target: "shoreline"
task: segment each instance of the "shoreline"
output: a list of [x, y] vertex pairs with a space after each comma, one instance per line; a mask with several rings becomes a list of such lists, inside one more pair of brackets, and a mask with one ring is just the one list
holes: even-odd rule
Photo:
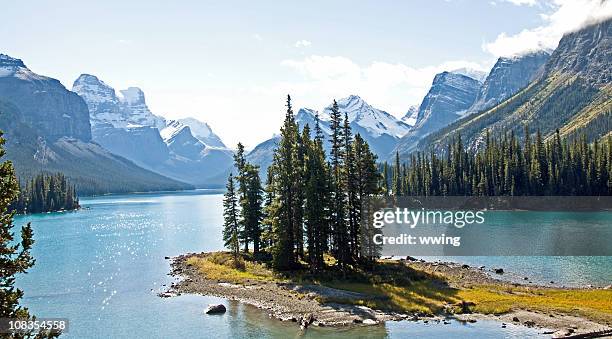
[[[208, 279], [195, 267], [187, 263], [188, 258], [207, 254], [195, 254], [191, 253], [171, 258], [171, 276], [179, 278], [178, 282], [173, 282], [165, 292], [158, 293], [160, 297], [170, 297], [182, 294], [197, 294], [215, 296], [248, 304], [268, 312], [269, 317], [284, 321], [292, 321], [304, 329], [310, 326], [331, 327], [364, 326], [382, 324], [387, 321], [400, 321], [405, 320], [443, 323], [447, 318], [472, 323], [481, 320], [493, 320], [499, 322], [501, 328], [509, 324], [541, 329], [541, 334], [562, 337], [595, 333], [601, 331], [612, 331], [612, 325], [584, 317], [555, 312], [546, 312], [528, 309], [518, 309], [500, 314], [485, 314], [479, 313], [457, 314], [448, 313], [426, 314], [422, 312], [404, 313], [374, 309], [366, 306], [324, 301], [348, 299], [353, 300], [378, 298], [376, 296], [319, 285], [285, 282], [248, 280], [243, 284], [235, 284], [219, 280]], [[501, 287], [520, 286], [556, 290], [585, 290], [581, 288], [556, 288], [533, 284], [527, 285], [496, 279], [479, 268], [449, 262], [428, 262], [421, 260], [400, 260], [408, 266], [421, 271], [443, 275], [451, 278], [448, 288], [468, 288], [475, 285], [487, 284]], [[448, 308], [455, 306], [448, 304]]]

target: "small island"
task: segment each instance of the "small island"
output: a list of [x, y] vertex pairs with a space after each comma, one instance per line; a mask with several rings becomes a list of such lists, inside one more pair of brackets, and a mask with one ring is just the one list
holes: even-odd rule
[[186, 293], [218, 296], [252, 305], [268, 312], [270, 316], [283, 321], [292, 321], [304, 329], [309, 326], [334, 327], [375, 325], [387, 321], [406, 320], [443, 323], [449, 318], [469, 322], [490, 319], [499, 321], [501, 326], [512, 324], [540, 328], [542, 332], [556, 336], [608, 334], [612, 333], [612, 290], [610, 286], [602, 288], [566, 288], [514, 283], [492, 277], [499, 268], [478, 268], [447, 262], [428, 262], [411, 258], [396, 260], [379, 260], [370, 271], [357, 269], [340, 272], [331, 268], [333, 258], [328, 258], [330, 268], [316, 275], [305, 269], [279, 273], [270, 269], [269, 263], [254, 260], [252, 254], [240, 254], [244, 267], [234, 268], [232, 254], [228, 252], [211, 252], [178, 256], [172, 260], [172, 275], [183, 278], [159, 295], [166, 297]]

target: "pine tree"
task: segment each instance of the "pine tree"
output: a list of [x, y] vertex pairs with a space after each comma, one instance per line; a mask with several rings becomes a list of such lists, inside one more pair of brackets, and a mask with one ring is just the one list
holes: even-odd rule
[[[14, 242], [13, 219], [15, 212], [10, 210], [10, 205], [19, 198], [19, 187], [11, 161], [0, 162], [0, 260], [2, 264], [0, 271], [0, 318], [11, 318], [30, 319], [31, 317], [27, 309], [18, 304], [24, 294], [22, 290], [15, 287], [15, 276], [20, 273], [24, 273], [33, 266], [35, 261], [30, 252], [34, 243], [32, 229], [30, 223], [21, 228], [21, 240], [18, 244]], [[3, 146], [5, 141], [2, 137], [2, 132], [0, 132], [0, 159], [6, 154]], [[59, 336], [54, 334], [43, 333], [36, 336], [50, 338]], [[25, 334], [21, 337], [34, 337], [34, 335]]]
[[297, 157], [298, 139], [298, 130], [291, 104], [291, 98], [287, 95], [287, 109], [277, 149], [275, 150], [273, 162], [271, 166], [274, 174], [274, 200], [269, 216], [273, 222], [274, 243], [273, 254], [273, 266], [278, 269], [291, 269], [297, 266], [297, 259], [295, 249], [295, 236], [294, 231], [297, 223], [296, 216], [296, 210], [302, 206], [297, 206], [299, 202], [296, 195], [297, 186], [301, 185], [299, 171], [296, 167], [298, 161]]
[[226, 187], [226, 191], [223, 202], [224, 210], [224, 221], [223, 236], [224, 244], [232, 253], [235, 265], [238, 265], [239, 259], [239, 250], [240, 246], [239, 241], [239, 229], [237, 200], [233, 175], [230, 173]]

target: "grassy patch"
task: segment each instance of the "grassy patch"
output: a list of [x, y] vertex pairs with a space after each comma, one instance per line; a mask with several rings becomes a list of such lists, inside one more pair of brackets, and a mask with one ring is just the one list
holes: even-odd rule
[[269, 281], [278, 280], [274, 273], [263, 264], [252, 261], [247, 256], [242, 256], [239, 263], [235, 263], [230, 253], [222, 252], [215, 252], [193, 256], [187, 259], [187, 264], [195, 267], [208, 279], [237, 284], [243, 284], [252, 281]]
[[338, 289], [361, 293], [364, 298], [319, 298], [319, 302], [330, 302], [361, 305], [377, 309], [411, 313], [416, 312], [427, 314], [473, 312], [487, 314], [500, 314], [520, 309], [577, 315], [597, 321], [612, 322], [612, 290], [594, 290], [540, 288], [502, 284], [474, 285], [468, 287], [454, 288], [448, 286], [448, 281], [456, 281], [457, 277], [434, 274], [413, 268], [396, 261], [380, 261], [368, 270], [354, 268], [341, 271], [333, 266], [315, 274], [305, 269], [279, 273], [271, 271], [265, 263], [255, 262], [249, 254], [242, 254], [241, 265], [236, 266], [231, 255], [225, 252], [217, 252], [192, 256], [186, 262], [196, 267], [208, 279], [238, 284], [260, 281], [294, 282], [304, 284], [317, 284]]
[[543, 289], [524, 287], [505, 287], [492, 285], [461, 289], [456, 295], [463, 300], [474, 302], [473, 311], [480, 313], [491, 314], [505, 313], [515, 309], [527, 309], [545, 312], [554, 312], [584, 316], [590, 319], [608, 321], [612, 321], [612, 290], [576, 290], [554, 289]]

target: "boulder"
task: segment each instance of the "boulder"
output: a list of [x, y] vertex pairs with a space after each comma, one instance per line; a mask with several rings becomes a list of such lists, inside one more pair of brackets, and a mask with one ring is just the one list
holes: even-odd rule
[[497, 274], [503, 274], [504, 272], [505, 271], [501, 268], [498, 268], [494, 269], [494, 272]]
[[204, 313], [209, 314], [221, 314], [226, 312], [226, 307], [222, 304], [209, 304], [207, 308], [205, 309]]

